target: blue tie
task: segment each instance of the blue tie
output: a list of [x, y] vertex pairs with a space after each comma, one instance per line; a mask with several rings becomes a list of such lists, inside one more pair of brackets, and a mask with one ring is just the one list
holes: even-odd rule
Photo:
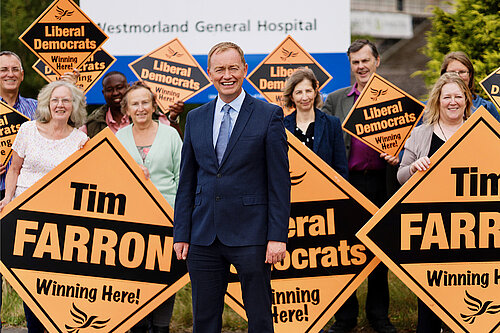
[[231, 120], [230, 113], [231, 107], [229, 104], [225, 104], [222, 109], [224, 115], [222, 120], [218, 137], [215, 149], [217, 158], [220, 165], [225, 151], [228, 144], [231, 133]]

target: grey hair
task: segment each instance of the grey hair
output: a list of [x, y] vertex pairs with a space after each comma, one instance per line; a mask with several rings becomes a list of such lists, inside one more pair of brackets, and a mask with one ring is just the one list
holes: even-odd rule
[[41, 89], [38, 95], [38, 103], [35, 118], [42, 123], [47, 123], [51, 120], [50, 101], [53, 91], [57, 88], [62, 86], [66, 87], [71, 91], [72, 97], [72, 103], [73, 109], [67, 123], [74, 128], [78, 128], [85, 124], [87, 115], [86, 106], [86, 99], [82, 90], [67, 81], [58, 80], [48, 84]]
[[15, 53], [11, 51], [0, 51], [0, 56], [2, 56], [7, 55], [15, 57], [19, 62], [20, 63], [20, 67], [21, 71], [24, 71], [23, 68], [22, 62], [20, 57]]

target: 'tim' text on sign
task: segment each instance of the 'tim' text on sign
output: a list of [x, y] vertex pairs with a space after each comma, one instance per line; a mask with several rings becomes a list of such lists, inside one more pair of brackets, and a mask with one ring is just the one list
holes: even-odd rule
[[500, 180], [500, 125], [482, 106], [466, 122], [431, 158], [431, 166], [428, 171], [415, 173], [402, 187], [357, 234], [364, 244], [376, 254], [391, 270], [455, 332], [500, 332], [500, 266], [499, 262], [500, 232], [499, 184]]
[[[187, 270], [184, 263], [175, 259], [173, 255], [173, 210], [151, 182], [145, 180], [142, 171], [109, 129], [105, 129], [86, 144], [85, 148], [71, 156], [5, 207], [1, 214], [0, 271], [42, 322], [49, 331], [65, 331], [81, 329], [123, 333], [188, 282]], [[94, 320], [84, 327], [80, 317], [85, 317]]]

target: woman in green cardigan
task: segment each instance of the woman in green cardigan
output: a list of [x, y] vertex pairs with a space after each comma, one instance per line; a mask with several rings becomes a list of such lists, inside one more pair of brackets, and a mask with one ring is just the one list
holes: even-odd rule
[[[136, 82], [128, 88], [121, 101], [122, 109], [131, 119], [131, 124], [121, 129], [116, 133], [117, 137], [134, 159], [144, 171], [146, 178], [150, 178], [153, 183], [173, 208], [178, 185], [182, 142], [177, 130], [153, 120], [152, 116], [156, 108], [155, 96], [151, 89], [141, 82]], [[175, 295], [174, 295], [148, 315], [130, 330], [134, 333], [146, 333], [151, 328], [154, 333], [169, 333], [169, 325], [173, 310]]]

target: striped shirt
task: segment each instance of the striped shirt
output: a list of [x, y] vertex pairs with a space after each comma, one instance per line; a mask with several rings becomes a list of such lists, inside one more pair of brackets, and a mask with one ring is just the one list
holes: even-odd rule
[[[35, 118], [35, 113], [37, 105], [37, 101], [33, 99], [23, 97], [19, 95], [17, 100], [13, 107], [15, 109], [23, 114], [32, 120]], [[5, 190], [5, 177], [11, 162], [9, 159], [5, 173], [1, 175], [0, 180], [0, 190]], [[0, 100], [5, 103], [7, 102], [0, 96]]]

